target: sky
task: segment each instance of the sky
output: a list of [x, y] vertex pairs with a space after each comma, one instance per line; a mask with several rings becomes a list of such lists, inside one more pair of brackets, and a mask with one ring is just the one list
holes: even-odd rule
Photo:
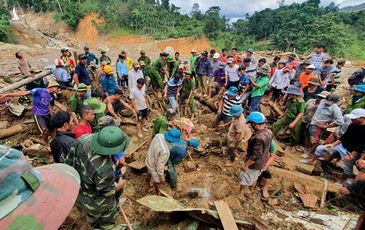
[[[181, 8], [181, 13], [190, 13], [193, 3], [198, 3], [202, 12], [205, 12], [209, 7], [214, 6], [219, 6], [221, 9], [221, 13], [233, 21], [236, 19], [241, 18], [247, 13], [253, 14], [253, 12], [262, 10], [266, 8], [278, 8], [278, 0], [254, 0], [256, 1], [248, 0], [170, 0], [170, 4], [175, 4], [176, 6]], [[342, 7], [356, 5], [360, 4], [364, 2], [364, 0], [321, 0], [321, 4], [325, 6], [332, 2], [332, 1]], [[290, 4], [294, 2], [300, 3], [305, 1], [303, 0], [285, 0], [285, 4]]]

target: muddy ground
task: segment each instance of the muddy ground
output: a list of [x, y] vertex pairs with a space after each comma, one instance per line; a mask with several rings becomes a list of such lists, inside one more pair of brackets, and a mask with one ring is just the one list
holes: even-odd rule
[[[238, 155], [234, 164], [230, 164], [229, 160], [220, 156], [226, 150], [221, 144], [228, 130], [224, 129], [214, 131], [211, 126], [216, 115], [205, 106], [201, 106], [199, 111], [203, 111], [198, 121], [194, 121], [194, 135], [200, 140], [205, 148], [203, 156], [197, 154], [192, 156], [192, 161], [188, 158], [177, 167], [178, 175], [178, 191], [172, 191], [167, 184], [163, 186], [162, 190], [189, 207], [204, 208], [209, 208], [214, 201], [223, 199], [229, 206], [236, 217], [248, 218], [256, 218], [274, 229], [332, 229], [322, 222], [309, 226], [297, 219], [289, 217], [287, 213], [296, 213], [301, 210], [334, 215], [341, 215], [336, 209], [318, 208], [324, 185], [322, 178], [310, 176], [296, 170], [298, 166], [308, 171], [312, 171], [312, 166], [298, 163], [301, 152], [293, 153], [287, 150], [285, 142], [281, 142], [280, 146], [285, 150], [285, 154], [277, 160], [270, 169], [273, 175], [270, 192], [271, 198], [270, 204], [263, 201], [259, 189], [245, 195], [239, 193], [239, 184], [237, 179], [242, 161], [242, 156]], [[121, 49], [128, 50], [133, 58], [137, 58], [139, 49], [145, 49], [154, 59], [167, 46], [171, 46], [177, 51], [181, 51], [184, 58], [188, 57], [189, 51], [193, 48], [201, 50], [213, 47], [203, 38], [196, 39], [192, 38], [156, 41], [144, 36], [114, 36], [100, 37], [92, 25], [96, 15], [90, 15], [81, 21], [81, 25], [76, 33], [72, 33], [63, 26], [59, 26], [63, 33], [58, 37], [68, 36], [62, 41], [80, 51], [81, 45], [86, 42], [90, 44], [97, 54], [98, 46], [105, 45], [110, 48], [110, 56], [114, 59]], [[127, 184], [122, 197], [126, 199], [123, 209], [131, 223], [139, 223], [145, 226], [159, 226], [158, 229], [176, 229], [174, 222], [170, 215], [155, 212], [137, 203], [136, 200], [147, 195], [146, 170], [136, 171], [126, 166], [125, 177]], [[4, 86], [21, 79], [16, 68], [16, 62], [13, 56], [16, 51], [23, 50], [28, 56], [30, 61], [37, 68], [41, 68], [52, 63], [55, 58], [59, 56], [59, 48], [48, 47], [37, 39], [29, 39], [28, 35], [20, 37], [21, 44], [17, 45], [0, 43], [0, 87]], [[17, 135], [0, 140], [0, 144], [5, 144], [20, 149], [27, 140], [32, 140], [35, 144], [41, 142], [35, 126], [32, 120], [29, 101], [22, 116], [18, 117], [10, 113], [5, 104], [0, 104], [0, 130], [22, 123], [25, 131]], [[132, 125], [124, 125], [120, 127], [130, 136], [132, 141], [131, 148], [138, 146], [145, 140], [149, 141], [128, 158], [127, 164], [135, 161], [143, 162], [147, 151], [153, 125], [149, 121], [149, 131], [144, 134], [145, 138], [141, 140], [136, 137], [136, 127]], [[63, 225], [61, 229], [88, 229], [83, 215], [74, 209]], [[305, 208], [295, 189], [295, 184], [303, 186], [309, 193], [317, 196], [318, 200], [314, 209]], [[42, 147], [41, 150], [25, 152], [33, 159], [34, 166], [38, 165], [52, 163], [52, 156]], [[51, 35], [57, 32], [49, 28], [44, 28], [38, 15], [30, 15], [28, 22], [31, 26], [44, 34]], [[187, 195], [187, 190], [193, 188], [206, 189], [209, 195], [204, 198], [192, 198]], [[330, 180], [328, 189], [330, 196], [336, 196], [341, 186]], [[350, 93], [347, 87], [344, 83], [336, 92], [344, 98]], [[344, 70], [343, 77], [344, 81], [355, 69], [350, 63]], [[196, 169], [188, 172], [185, 167], [193, 162], [197, 165]], [[271, 62], [272, 57], [263, 52], [258, 54], [261, 57], [267, 57]], [[119, 215], [117, 223], [125, 223], [123, 217]], [[156, 112], [151, 115], [150, 120], [160, 114]], [[309, 222], [317, 222], [313, 219], [307, 218]], [[47, 15], [47, 20], [52, 20], [52, 16]], [[357, 219], [354, 214], [349, 220]], [[22, 28], [19, 33], [25, 34]], [[70, 96], [70, 92], [64, 93]]]

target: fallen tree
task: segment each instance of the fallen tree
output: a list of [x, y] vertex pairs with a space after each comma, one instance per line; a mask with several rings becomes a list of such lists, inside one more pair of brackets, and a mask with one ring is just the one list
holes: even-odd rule
[[51, 74], [51, 72], [52, 71], [48, 70], [35, 75], [34, 77], [29, 77], [20, 81], [7, 86], [0, 89], [0, 94], [3, 93], [17, 89], [21, 87], [34, 81], [38, 80]]

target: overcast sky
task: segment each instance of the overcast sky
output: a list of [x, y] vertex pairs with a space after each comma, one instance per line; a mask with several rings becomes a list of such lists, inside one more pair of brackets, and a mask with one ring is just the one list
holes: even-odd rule
[[[214, 6], [219, 6], [221, 9], [221, 13], [227, 17], [233, 19], [241, 18], [247, 13], [251, 13], [262, 10], [266, 8], [278, 8], [278, 1], [276, 0], [222, 0], [170, 0], [170, 3], [174, 4], [181, 8], [181, 13], [190, 13], [193, 3], [198, 3], [202, 12], [205, 12], [209, 7]], [[364, 0], [322, 0], [322, 5], [326, 6], [333, 1], [341, 7], [352, 5], [357, 5], [364, 2]], [[289, 4], [295, 2], [304, 2], [304, 0], [285, 0], [285, 4]]]

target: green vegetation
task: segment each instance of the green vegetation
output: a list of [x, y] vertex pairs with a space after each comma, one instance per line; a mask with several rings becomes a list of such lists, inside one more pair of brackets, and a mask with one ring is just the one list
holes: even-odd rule
[[[291, 51], [295, 49], [297, 53], [308, 53], [319, 43], [326, 45], [328, 52], [335, 56], [351, 57], [365, 60], [365, 52], [363, 48], [365, 43], [365, 11], [360, 10], [355, 12], [341, 12], [333, 2], [325, 7], [320, 6], [320, 0], [308, 0], [303, 3], [295, 3], [288, 5], [283, 5], [284, 1], [279, 2], [279, 9], [267, 9], [248, 15], [242, 15], [243, 18], [231, 24], [227, 18], [221, 15], [220, 8], [212, 5], [205, 13], [201, 11], [198, 4], [194, 4], [189, 15], [180, 14], [180, 8], [166, 0], [57, 0], [53, 1], [45, 0], [8, 0], [6, 6], [9, 10], [13, 5], [20, 5], [25, 8], [38, 12], [47, 11], [53, 11], [57, 13], [57, 18], [66, 22], [71, 28], [75, 29], [80, 19], [89, 12], [95, 12], [105, 19], [105, 24], [97, 28], [104, 33], [119, 34], [147, 34], [157, 39], [176, 38], [190, 36], [205, 36], [219, 48], [229, 48], [236, 47], [242, 50], [249, 47], [259, 50], [272, 50]], [[7, 41], [8, 37], [7, 13], [0, 16], [0, 40]]]
[[5, 42], [11, 42], [12, 40], [11, 35], [9, 31], [10, 29], [10, 24], [9, 19], [10, 21], [10, 15], [7, 10], [4, 6], [0, 5], [0, 41]]

